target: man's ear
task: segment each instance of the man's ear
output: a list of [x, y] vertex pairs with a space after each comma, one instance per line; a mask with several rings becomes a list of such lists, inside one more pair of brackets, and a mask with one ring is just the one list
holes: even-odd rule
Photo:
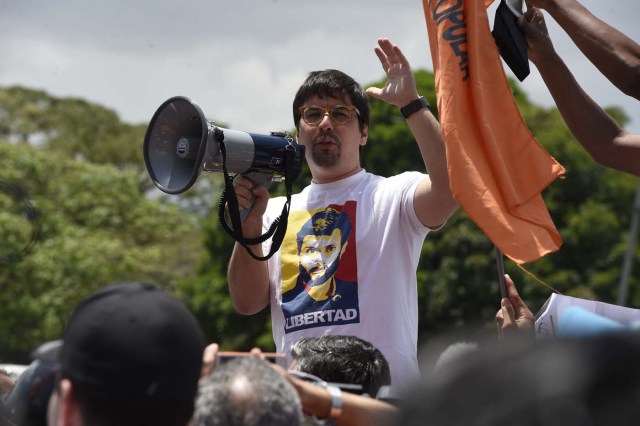
[[68, 426], [77, 426], [82, 425], [80, 410], [76, 399], [72, 382], [67, 379], [61, 379], [60, 386], [58, 422], [57, 425]]
[[365, 127], [361, 132], [361, 136], [360, 145], [362, 146], [366, 145], [368, 137], [368, 127]]

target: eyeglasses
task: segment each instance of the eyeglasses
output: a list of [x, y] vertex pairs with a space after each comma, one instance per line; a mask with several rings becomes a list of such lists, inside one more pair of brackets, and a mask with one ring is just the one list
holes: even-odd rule
[[337, 105], [330, 108], [312, 105], [310, 106], [305, 106], [298, 108], [302, 118], [308, 125], [315, 126], [319, 125], [323, 119], [325, 115], [328, 115], [332, 122], [338, 125], [347, 124], [354, 118], [354, 111], [359, 117], [359, 111], [354, 105]]

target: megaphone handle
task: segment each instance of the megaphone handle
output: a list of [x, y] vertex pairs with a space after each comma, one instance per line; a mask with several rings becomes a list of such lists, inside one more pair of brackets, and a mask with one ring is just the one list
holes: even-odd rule
[[[273, 175], [253, 172], [246, 174], [241, 175], [248, 179], [253, 183], [252, 188], [258, 185], [262, 185], [267, 187], [271, 181]], [[249, 207], [245, 208], [240, 211], [240, 218], [243, 222], [251, 207], [255, 199], [256, 198], [252, 195], [249, 200]]]

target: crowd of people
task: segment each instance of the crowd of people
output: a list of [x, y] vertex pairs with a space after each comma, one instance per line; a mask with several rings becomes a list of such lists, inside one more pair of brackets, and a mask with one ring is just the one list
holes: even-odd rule
[[[268, 242], [248, 248], [236, 244], [229, 265], [228, 280], [231, 299], [239, 312], [248, 316], [270, 306], [276, 351], [285, 355], [285, 365], [269, 361], [259, 348], [227, 360], [219, 357], [219, 343], [207, 344], [196, 320], [182, 303], [152, 285], [136, 282], [114, 283], [90, 295], [74, 308], [60, 341], [47, 342], [32, 353], [33, 363], [16, 379], [0, 370], [0, 426], [139, 425], [408, 425], [419, 424], [442, 425], [595, 425], [636, 423], [640, 390], [640, 336], [628, 330], [588, 337], [535, 340], [534, 317], [509, 276], [504, 276], [507, 293], [496, 315], [499, 339], [488, 342], [458, 343], [444, 351], [433, 369], [421, 374], [417, 354], [417, 265], [426, 235], [443, 227], [457, 207], [449, 186], [444, 141], [427, 101], [418, 93], [410, 64], [397, 46], [383, 37], [375, 50], [388, 79], [384, 87], [363, 89], [351, 77], [335, 69], [311, 72], [294, 97], [293, 110], [298, 142], [305, 147], [312, 180], [307, 188], [292, 197], [288, 228], [280, 250], [265, 263], [253, 258], [269, 251]], [[640, 136], [627, 133], [589, 97], [554, 50], [546, 28], [542, 9], [555, 19], [603, 74], [624, 92], [640, 100], [640, 46], [592, 14], [576, 0], [528, 0], [528, 9], [518, 22], [527, 39], [530, 60], [536, 65], [571, 132], [598, 163], [640, 176]], [[367, 172], [360, 166], [360, 154], [368, 139], [369, 109], [367, 94], [399, 108], [417, 142], [428, 174], [410, 171], [386, 179]], [[245, 237], [256, 237], [269, 228], [282, 209], [284, 198], [270, 198], [266, 187], [238, 177], [234, 185], [240, 207], [248, 211], [242, 224]]]
[[355, 336], [329, 335], [302, 339], [292, 347], [292, 363], [285, 367], [269, 360], [259, 348], [231, 357], [219, 357], [219, 344], [206, 344], [197, 321], [182, 303], [152, 285], [137, 282], [117, 283], [106, 287], [87, 297], [73, 309], [61, 340], [47, 342], [32, 352], [33, 363], [15, 380], [3, 380], [0, 419], [2, 426], [135, 425], [199, 426], [318, 425], [509, 425], [515, 422], [527, 425], [633, 425], [640, 410], [635, 402], [640, 395], [640, 335], [634, 332], [603, 333], [589, 337], [536, 340], [533, 333], [533, 317], [510, 280], [506, 275], [510, 295], [496, 317], [501, 339], [475, 344], [455, 344], [443, 352], [434, 369], [391, 398], [385, 389], [392, 385], [388, 361], [373, 344]]

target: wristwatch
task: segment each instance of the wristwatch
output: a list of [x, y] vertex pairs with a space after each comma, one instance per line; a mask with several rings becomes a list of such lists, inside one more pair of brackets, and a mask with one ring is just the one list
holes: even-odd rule
[[419, 98], [411, 102], [400, 109], [402, 114], [405, 119], [409, 118], [412, 114], [423, 108], [429, 108], [430, 110], [430, 105], [424, 96], [420, 96]]
[[342, 396], [342, 392], [340, 388], [336, 386], [328, 384], [322, 385], [326, 388], [330, 395], [331, 399], [331, 406], [330, 413], [328, 418], [332, 420], [337, 420], [340, 416], [342, 412], [343, 405]]

